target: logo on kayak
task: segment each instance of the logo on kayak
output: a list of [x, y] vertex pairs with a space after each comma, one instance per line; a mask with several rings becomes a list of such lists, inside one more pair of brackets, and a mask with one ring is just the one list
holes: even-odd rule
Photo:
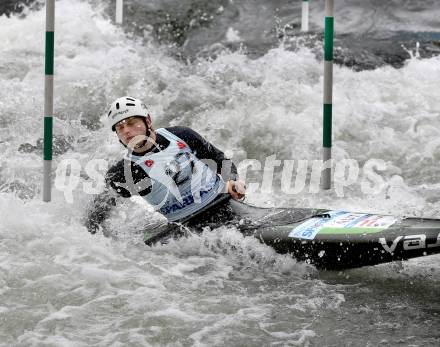
[[403, 250], [412, 250], [428, 248], [440, 247], [440, 234], [439, 232], [435, 243], [428, 243], [426, 239], [426, 235], [422, 234], [402, 236], [399, 236], [393, 240], [393, 242], [389, 245], [385, 238], [379, 238], [379, 241], [386, 252], [393, 254], [397, 247], [400, 241], [403, 241]]
[[177, 146], [178, 144], [179, 149], [184, 149], [186, 146], [187, 145], [180, 141], [177, 141]]
[[303, 223], [295, 227], [288, 235], [290, 237], [313, 240], [317, 234], [362, 234], [379, 232], [388, 228], [396, 222], [395, 216], [375, 215], [359, 213], [355, 213], [342, 211], [329, 211], [324, 215], [314, 216]]
[[145, 161], [146, 166], [149, 167], [149, 168], [153, 166], [154, 162], [153, 160], [149, 159]]

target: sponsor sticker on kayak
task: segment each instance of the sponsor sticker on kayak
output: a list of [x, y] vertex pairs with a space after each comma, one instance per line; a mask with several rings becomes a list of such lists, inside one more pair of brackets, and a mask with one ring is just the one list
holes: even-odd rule
[[339, 233], [350, 234], [375, 233], [386, 229], [397, 221], [395, 217], [391, 216], [377, 215], [358, 213], [354, 213], [343, 211], [330, 211], [322, 216], [313, 217], [296, 227], [289, 233], [289, 237], [308, 239], [313, 240], [318, 233], [323, 234], [335, 234]]

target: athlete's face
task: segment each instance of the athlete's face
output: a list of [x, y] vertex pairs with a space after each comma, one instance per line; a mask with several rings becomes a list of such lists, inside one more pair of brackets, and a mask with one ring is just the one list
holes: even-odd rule
[[[120, 141], [131, 149], [136, 152], [139, 150], [138, 146], [143, 144], [146, 140], [145, 136], [147, 132], [147, 126], [144, 121], [143, 117], [130, 117], [123, 120], [116, 124], [115, 127], [116, 132]], [[147, 118], [146, 121], [149, 127], [151, 126], [151, 122], [150, 118]]]

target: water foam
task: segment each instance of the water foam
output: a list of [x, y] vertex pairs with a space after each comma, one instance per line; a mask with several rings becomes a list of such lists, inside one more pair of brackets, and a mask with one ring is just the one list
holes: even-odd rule
[[[184, 345], [198, 343], [246, 342], [284, 344], [307, 343], [327, 330], [314, 323], [319, 315], [330, 328], [338, 311], [350, 305], [353, 284], [334, 286], [317, 278], [314, 269], [278, 254], [251, 238], [245, 238], [234, 229], [220, 228], [151, 249], [123, 237], [118, 241], [88, 234], [81, 221], [88, 197], [78, 185], [70, 205], [56, 189], [51, 205], [40, 203], [41, 151], [17, 153], [17, 148], [24, 142], [34, 143], [42, 134], [42, 111], [44, 11], [29, 12], [26, 19], [0, 17], [0, 37], [6, 44], [0, 60], [1, 139], [0, 146], [1, 179], [0, 208], [0, 291], [1, 339], [3, 344], [116, 344], [165, 345], [175, 341]], [[180, 124], [193, 127], [221, 148], [232, 151], [235, 158], [261, 158], [274, 153], [288, 159], [320, 158], [322, 83], [322, 64], [307, 47], [291, 53], [280, 46], [254, 61], [241, 52], [225, 52], [215, 59], [185, 64], [167, 55], [163, 48], [130, 39], [104, 15], [86, 2], [61, 0], [57, 2], [58, 15], [56, 40], [55, 134], [73, 137], [73, 146], [55, 158], [55, 164], [63, 159], [78, 159], [83, 167], [90, 158], [118, 158], [123, 152], [114, 137], [99, 121], [109, 101], [123, 93], [141, 97], [150, 105], [154, 121], [160, 126]], [[363, 210], [370, 208], [395, 213], [437, 211], [438, 200], [427, 199], [422, 183], [436, 178], [439, 103], [436, 93], [439, 76], [439, 58], [409, 60], [400, 71], [388, 67], [358, 73], [347, 68], [335, 67], [334, 152], [336, 158], [355, 158], [363, 162], [371, 157], [383, 158], [388, 164], [384, 177], [390, 189], [378, 197], [363, 197], [357, 188], [349, 190], [346, 199], [336, 199], [333, 194], [282, 196], [285, 204], [326, 205]], [[110, 218], [109, 225], [122, 235], [131, 216], [151, 216], [142, 205], [126, 201]], [[249, 199], [257, 203], [281, 203], [277, 191]], [[18, 190], [30, 187], [32, 194], [21, 200], [9, 187], [14, 181]], [[404, 277], [413, 278], [424, 265], [414, 262]], [[376, 268], [371, 271], [385, 282], [390, 275]], [[432, 267], [438, 270], [438, 259], [431, 256]], [[348, 319], [344, 323], [349, 328], [356, 328]], [[396, 316], [383, 318], [394, 322]]]

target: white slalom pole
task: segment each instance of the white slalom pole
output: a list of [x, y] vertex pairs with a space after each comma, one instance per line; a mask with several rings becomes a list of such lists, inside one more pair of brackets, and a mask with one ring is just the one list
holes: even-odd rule
[[116, 23], [118, 24], [122, 24], [123, 20], [123, 0], [116, 0]]
[[54, 39], [55, 5], [55, 0], [46, 0], [46, 23], [45, 46], [45, 90], [44, 113], [44, 130], [43, 153], [44, 164], [43, 191], [43, 201], [47, 202], [51, 201], [51, 174], [52, 160], [53, 116], [53, 85], [54, 63]]
[[302, 12], [301, 31], [303, 32], [307, 32], [309, 29], [309, 1], [307, 0], [302, 0]]

